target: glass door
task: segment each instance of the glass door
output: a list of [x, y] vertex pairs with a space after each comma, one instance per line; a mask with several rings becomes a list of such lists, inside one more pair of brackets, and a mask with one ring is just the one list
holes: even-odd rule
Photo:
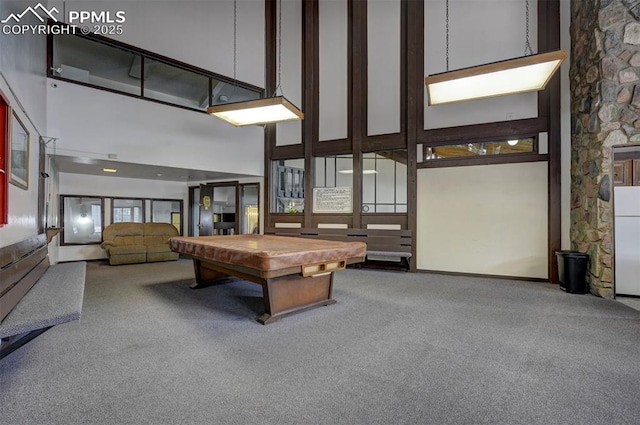
[[248, 234], [252, 233], [256, 234], [260, 233], [259, 220], [259, 184], [255, 183], [256, 184], [245, 184], [240, 186], [241, 197], [240, 208], [240, 233], [244, 234]]
[[225, 186], [213, 186], [213, 193], [212, 207], [213, 217], [213, 235], [232, 235], [237, 233], [237, 216], [236, 212], [237, 200], [237, 184]]

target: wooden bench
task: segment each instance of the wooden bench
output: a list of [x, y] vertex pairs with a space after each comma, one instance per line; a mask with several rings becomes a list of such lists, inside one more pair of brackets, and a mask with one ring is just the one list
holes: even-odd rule
[[378, 266], [384, 268], [401, 268], [406, 271], [410, 270], [410, 261], [412, 254], [412, 232], [408, 230], [362, 229], [337, 229], [315, 228], [267, 228], [264, 233], [273, 235], [302, 237], [341, 241], [358, 241], [367, 243], [367, 256], [364, 265], [372, 265], [372, 262], [384, 262]]
[[86, 262], [65, 263], [49, 266], [46, 234], [42, 234], [0, 249], [0, 360], [6, 356], [49, 329], [56, 325], [79, 319], [81, 312], [86, 271]]

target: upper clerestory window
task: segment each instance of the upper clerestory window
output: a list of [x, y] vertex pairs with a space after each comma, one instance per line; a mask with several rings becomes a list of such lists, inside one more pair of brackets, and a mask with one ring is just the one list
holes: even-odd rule
[[465, 159], [477, 157], [490, 156], [533, 153], [536, 152], [535, 138], [515, 138], [510, 140], [502, 140], [441, 145], [437, 146], [423, 146], [423, 161], [454, 159]]
[[50, 61], [48, 75], [50, 77], [170, 105], [205, 112], [208, 106], [261, 98], [264, 89], [176, 61], [102, 37], [70, 34], [51, 34], [49, 57]]

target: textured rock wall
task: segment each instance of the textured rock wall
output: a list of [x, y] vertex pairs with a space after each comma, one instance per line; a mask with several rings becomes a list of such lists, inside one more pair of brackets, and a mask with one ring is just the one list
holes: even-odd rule
[[591, 293], [605, 297], [613, 297], [612, 241], [613, 217], [611, 194], [612, 146], [640, 142], [640, 0], [571, 0], [571, 25], [570, 29], [572, 44], [570, 75], [571, 87], [572, 144], [571, 167], [571, 234], [572, 248], [590, 254], [590, 265], [587, 275]]

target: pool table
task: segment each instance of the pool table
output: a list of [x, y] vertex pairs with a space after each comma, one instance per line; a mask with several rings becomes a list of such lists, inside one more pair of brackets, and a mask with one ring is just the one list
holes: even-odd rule
[[194, 264], [196, 283], [190, 287], [197, 289], [221, 282], [230, 275], [262, 285], [265, 313], [258, 317], [258, 322], [266, 325], [288, 315], [321, 306], [327, 306], [336, 302], [332, 297], [333, 278], [335, 272], [344, 269], [347, 265], [362, 262], [366, 255], [366, 244], [362, 242], [345, 242], [282, 236], [248, 234], [242, 235], [207, 236], [195, 237], [173, 237], [168, 240], [173, 251], [192, 257]]

